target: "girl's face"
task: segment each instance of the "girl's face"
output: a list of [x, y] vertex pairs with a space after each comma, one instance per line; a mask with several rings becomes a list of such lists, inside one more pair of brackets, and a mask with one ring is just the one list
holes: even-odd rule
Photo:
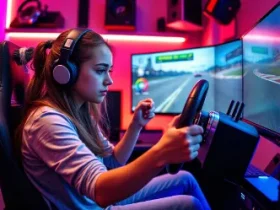
[[103, 100], [107, 93], [109, 86], [113, 84], [113, 81], [110, 74], [111, 74], [112, 64], [113, 66], [112, 54], [109, 48], [105, 44], [99, 46], [92, 49], [92, 58], [89, 60], [81, 64], [79, 71], [79, 76], [73, 88], [74, 94], [74, 98], [80, 107], [84, 102], [101, 103]]

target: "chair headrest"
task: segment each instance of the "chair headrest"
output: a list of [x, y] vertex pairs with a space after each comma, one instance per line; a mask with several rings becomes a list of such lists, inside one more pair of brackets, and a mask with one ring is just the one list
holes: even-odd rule
[[[24, 96], [25, 88], [29, 79], [25, 65], [22, 65], [18, 58], [17, 53], [21, 48], [17, 45], [9, 41], [0, 42], [0, 93], [2, 96], [2, 101], [5, 101], [5, 103], [9, 103], [8, 106], [10, 106], [12, 95], [13, 95], [15, 99], [17, 104], [24, 104]], [[7, 104], [3, 104], [1, 105], [7, 106]]]

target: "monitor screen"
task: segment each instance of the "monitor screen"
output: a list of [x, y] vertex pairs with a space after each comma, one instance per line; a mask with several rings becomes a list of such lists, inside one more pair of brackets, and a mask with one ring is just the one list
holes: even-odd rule
[[279, 134], [280, 132], [280, 36], [279, 38], [280, 30], [280, 7], [278, 3], [278, 6], [274, 7], [264, 18], [259, 21], [253, 29], [243, 36], [244, 66], [244, 101], [245, 105], [244, 114], [245, 119]]
[[154, 100], [156, 108], [155, 112], [159, 114], [176, 114], [181, 113], [187, 98], [191, 90], [197, 81], [201, 79], [205, 79], [209, 81], [209, 88], [207, 96], [202, 110], [209, 111], [214, 110], [214, 78], [213, 76], [215, 72], [215, 47], [206, 47], [204, 48], [199, 48], [164, 52], [141, 54], [136, 54], [132, 55], [132, 104], [132, 111], [134, 110], [140, 100], [149, 97]]
[[225, 113], [226, 113], [229, 106], [231, 100], [242, 102], [242, 44], [241, 40], [237, 40], [216, 46], [215, 51], [215, 62], [216, 66], [215, 77], [215, 111], [219, 111]]

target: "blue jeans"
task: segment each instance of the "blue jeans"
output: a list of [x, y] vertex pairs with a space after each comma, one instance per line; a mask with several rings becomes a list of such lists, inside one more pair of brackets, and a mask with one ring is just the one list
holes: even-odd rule
[[171, 210], [209, 210], [211, 209], [208, 203], [195, 178], [188, 172], [184, 171], [181, 171], [174, 175], [167, 174], [157, 177], [153, 179], [144, 187], [136, 193], [130, 197], [122, 201], [117, 203], [109, 208], [111, 210]]

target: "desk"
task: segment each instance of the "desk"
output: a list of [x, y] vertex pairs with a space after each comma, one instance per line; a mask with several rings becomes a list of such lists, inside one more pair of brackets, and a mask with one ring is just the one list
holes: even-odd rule
[[[150, 149], [153, 145], [154, 144], [144, 143], [137, 143], [135, 146], [131, 156], [128, 161], [129, 162], [133, 161], [134, 160], [140, 156], [145, 152]], [[115, 145], [119, 142], [112, 142], [114, 141], [110, 142], [114, 145]]]
[[262, 178], [254, 177], [249, 177], [245, 178], [241, 188], [241, 198], [244, 202], [244, 207], [247, 207], [247, 209], [260, 209], [275, 210], [279, 210], [280, 208], [279, 191], [278, 187], [279, 185], [279, 181], [272, 177], [266, 177]]
[[[149, 149], [153, 146], [153, 144], [147, 143], [137, 143], [135, 146], [134, 150], [140, 151], [139, 150], [143, 151], [147, 151]], [[112, 142], [114, 141], [110, 142], [114, 145], [115, 145], [119, 142]]]
[[142, 143], [137, 143], [134, 149], [140, 151], [146, 151], [150, 149], [153, 145], [154, 144]]

